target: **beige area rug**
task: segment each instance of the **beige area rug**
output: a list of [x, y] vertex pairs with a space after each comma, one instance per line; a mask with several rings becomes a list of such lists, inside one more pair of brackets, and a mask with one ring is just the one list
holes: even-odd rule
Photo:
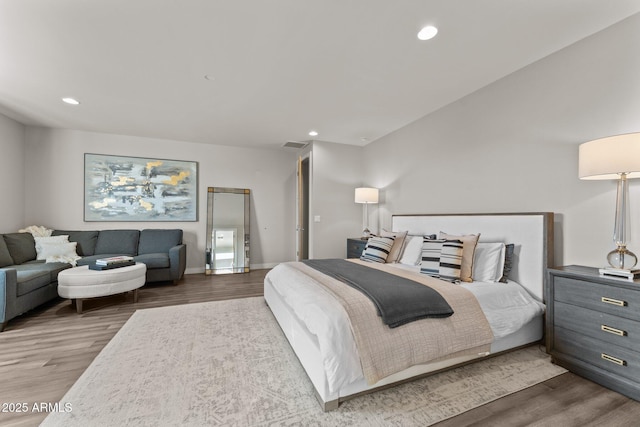
[[263, 299], [260, 297], [138, 310], [95, 359], [61, 401], [71, 405], [71, 412], [51, 413], [42, 426], [255, 426], [278, 425], [361, 426], [427, 426], [551, 378], [567, 371], [550, 363], [549, 358], [535, 346], [347, 401], [335, 411], [324, 413], [317, 402], [310, 382]]

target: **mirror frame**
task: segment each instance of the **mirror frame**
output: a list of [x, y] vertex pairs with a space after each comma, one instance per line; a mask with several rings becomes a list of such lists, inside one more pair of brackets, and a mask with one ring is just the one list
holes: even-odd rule
[[[250, 271], [250, 190], [246, 189], [219, 187], [208, 187], [207, 204], [206, 246], [205, 259], [205, 275], [222, 274], [245, 273]], [[213, 215], [215, 193], [239, 194], [244, 195], [244, 249], [245, 261], [243, 267], [227, 269], [213, 269], [211, 261], [212, 251], [212, 242], [211, 238], [213, 230], [213, 224], [214, 220]]]

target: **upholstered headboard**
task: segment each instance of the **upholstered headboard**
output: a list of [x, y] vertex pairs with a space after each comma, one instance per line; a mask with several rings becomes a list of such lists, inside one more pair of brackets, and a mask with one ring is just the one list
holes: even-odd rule
[[414, 215], [393, 215], [392, 220], [393, 231], [401, 231], [408, 230], [410, 235], [437, 234], [441, 231], [451, 234], [475, 234], [480, 233], [480, 242], [501, 242], [514, 244], [514, 264], [509, 278], [519, 283], [529, 291], [538, 301], [543, 301], [544, 287], [547, 275], [546, 270], [553, 262], [553, 213], [510, 213], [488, 214], [436, 214]]

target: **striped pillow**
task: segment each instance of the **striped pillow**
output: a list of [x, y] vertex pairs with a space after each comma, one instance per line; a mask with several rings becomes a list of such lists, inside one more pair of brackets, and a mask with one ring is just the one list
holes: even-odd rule
[[420, 272], [437, 278], [439, 275], [440, 254], [442, 250], [442, 247], [446, 240], [442, 239], [438, 240], [423, 238], [422, 255]]
[[395, 238], [391, 237], [383, 237], [377, 236], [369, 239], [360, 259], [364, 261], [383, 263], [385, 263], [393, 246]]
[[480, 234], [458, 235], [452, 235], [441, 231], [438, 237], [439, 239], [460, 240], [464, 245], [464, 250], [461, 271], [461, 275], [460, 279], [464, 282], [472, 282], [473, 280], [472, 276], [474, 255]]
[[463, 252], [464, 246], [462, 241], [458, 240], [448, 240], [443, 244], [440, 258], [439, 273], [440, 278], [452, 282], [458, 282], [461, 278], [461, 271], [463, 256]]
[[440, 239], [436, 240], [424, 239], [423, 244], [421, 268], [420, 272], [429, 276], [453, 282], [459, 281], [460, 279], [463, 249], [463, 243], [458, 240], [450, 240]]

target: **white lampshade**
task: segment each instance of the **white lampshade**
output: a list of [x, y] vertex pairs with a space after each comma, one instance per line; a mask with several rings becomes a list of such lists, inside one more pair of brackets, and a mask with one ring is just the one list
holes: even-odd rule
[[628, 225], [629, 207], [629, 194], [628, 179], [640, 178], [640, 133], [632, 133], [598, 139], [579, 145], [579, 179], [600, 180], [617, 179], [617, 190], [615, 220], [613, 239], [617, 247], [607, 255], [608, 262], [616, 270], [629, 270], [637, 264], [637, 256], [627, 248], [627, 242], [629, 231]]
[[640, 133], [631, 133], [603, 138], [584, 143], [579, 146], [579, 179], [590, 180], [620, 179], [620, 173], [626, 173], [627, 179], [640, 178]]
[[379, 197], [379, 190], [376, 188], [361, 187], [363, 188], [355, 188], [355, 203], [378, 203]]

